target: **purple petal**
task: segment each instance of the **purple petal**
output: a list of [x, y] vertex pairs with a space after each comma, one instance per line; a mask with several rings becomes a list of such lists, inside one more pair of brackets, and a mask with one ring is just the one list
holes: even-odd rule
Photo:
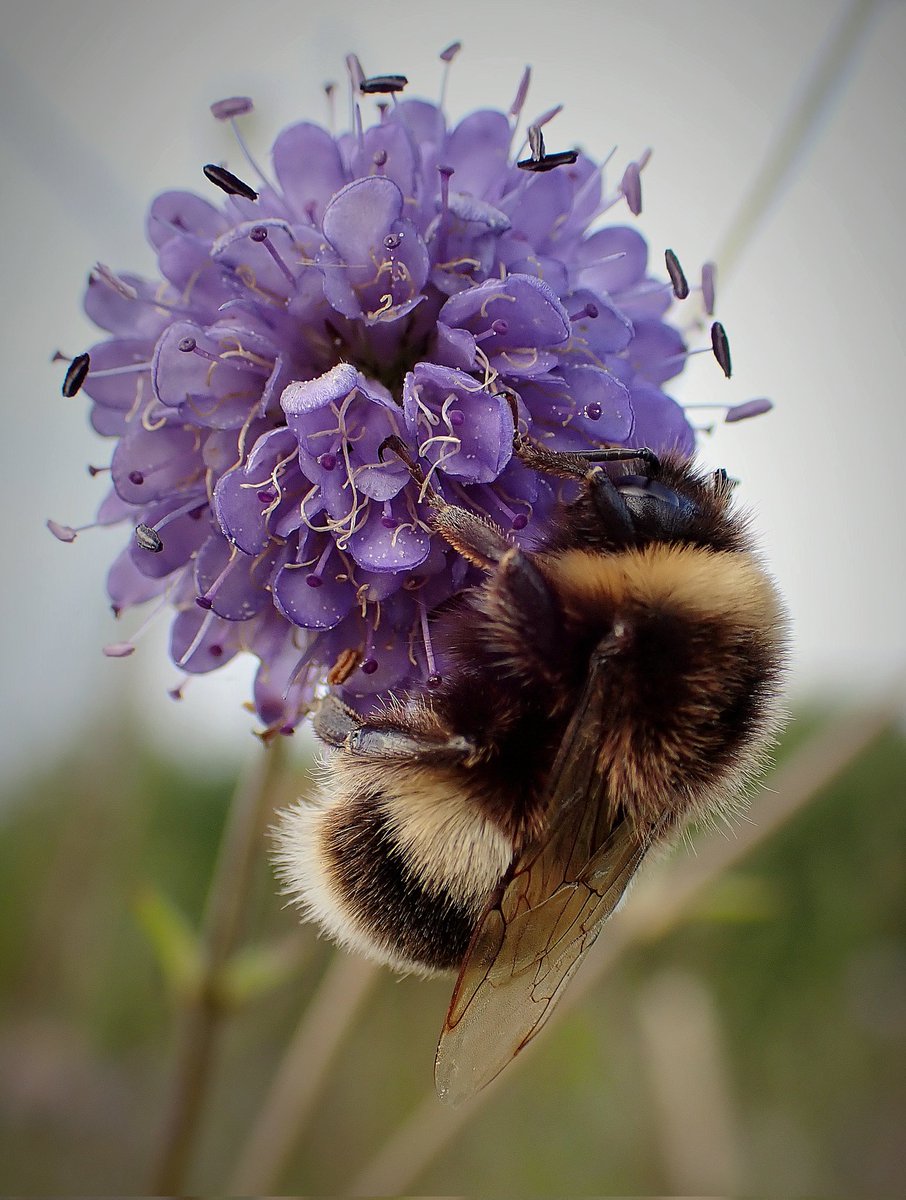
[[142, 505], [181, 489], [187, 489], [198, 481], [203, 473], [197, 453], [197, 443], [193, 431], [183, 426], [169, 426], [152, 430], [147, 429], [139, 422], [133, 422], [129, 427], [127, 434], [119, 441], [113, 455], [111, 470], [112, 482], [119, 496], [130, 504]]
[[195, 581], [199, 596], [208, 600], [211, 609], [220, 616], [230, 621], [246, 621], [270, 606], [272, 602], [267, 585], [288, 556], [288, 547], [274, 544], [264, 553], [253, 558], [231, 548], [228, 542], [218, 533], [207, 539], [195, 558]]
[[[576, 291], [564, 299], [564, 306], [572, 317], [572, 338], [569, 351], [596, 357], [599, 361], [607, 354], [618, 352], [626, 348], [632, 339], [634, 332], [633, 325], [629, 318], [607, 298], [598, 293], [583, 288]], [[578, 315], [588, 310], [588, 315]]]
[[647, 265], [648, 249], [645, 240], [636, 230], [627, 227], [613, 226], [594, 233], [581, 244], [577, 252], [578, 280], [579, 285], [615, 297], [632, 287], [644, 277]]
[[150, 206], [146, 226], [147, 236], [153, 247], [158, 249], [173, 238], [192, 238], [207, 246], [228, 228], [228, 221], [224, 214], [207, 201], [193, 193], [185, 191], [167, 191], [156, 196]]
[[469, 115], [462, 120], [449, 136], [442, 152], [444, 162], [454, 169], [453, 184], [457, 191], [470, 193], [474, 196], [494, 202], [502, 195], [508, 174], [508, 160], [511, 135], [510, 124], [503, 113], [491, 110], [482, 110]]
[[289, 127], [278, 136], [272, 149], [272, 158], [276, 175], [291, 210], [297, 220], [317, 223], [321, 221], [329, 201], [343, 186], [346, 181], [345, 172], [335, 140], [321, 127], [307, 122], [303, 122]]
[[241, 624], [225, 621], [212, 612], [206, 612], [194, 606], [178, 613], [171, 628], [170, 653], [175, 664], [190, 674], [204, 673], [220, 666], [234, 657], [240, 648]]
[[553, 346], [566, 341], [570, 334], [570, 325], [567, 313], [551, 288], [538, 278], [530, 275], [512, 275], [503, 280], [492, 280], [451, 297], [440, 310], [439, 319], [449, 326], [466, 328], [474, 334], [488, 333], [481, 343], [482, 351], [489, 357], [513, 350]]
[[628, 351], [629, 360], [637, 376], [651, 383], [659, 384], [679, 374], [685, 365], [686, 346], [684, 340], [677, 330], [661, 322], [647, 321], [642, 320], [635, 323], [635, 334]]
[[312, 565], [287, 564], [277, 573], [273, 587], [274, 601], [284, 616], [295, 624], [310, 629], [330, 629], [337, 625], [356, 603], [355, 588], [346, 576], [342, 561], [334, 549], [326, 561], [320, 586], [312, 586], [310, 581], [313, 575]]
[[362, 267], [371, 265], [371, 253], [379, 244], [393, 223], [403, 216], [403, 196], [396, 184], [389, 179], [373, 176], [368, 178], [354, 180], [333, 197], [324, 214], [323, 229], [325, 236], [343, 260], [352, 266]]
[[155, 306], [154, 301], [167, 298], [159, 295], [159, 286], [136, 275], [126, 274], [121, 278], [138, 293], [136, 299], [128, 299], [108, 285], [93, 271], [89, 277], [84, 299], [84, 310], [89, 319], [101, 328], [114, 334], [132, 338], [147, 338], [154, 341], [165, 326], [172, 318], [172, 314], [165, 308]]
[[411, 517], [399, 500], [393, 510], [393, 515], [401, 523], [391, 531], [383, 524], [381, 508], [373, 505], [363, 526], [348, 537], [348, 551], [358, 564], [368, 570], [376, 572], [399, 572], [411, 570], [420, 565], [427, 558], [430, 548], [430, 536], [422, 529], [410, 527]]
[[145, 602], [160, 594], [166, 585], [164, 578], [153, 578], [139, 571], [136, 566], [128, 546], [116, 557], [107, 575], [106, 589], [112, 605], [117, 612]]
[[[446, 475], [469, 482], [489, 482], [497, 478], [511, 457], [514, 427], [510, 406], [505, 397], [483, 391], [472, 377], [458, 371], [428, 363], [419, 363], [404, 383], [404, 411], [409, 432], [419, 443], [419, 453]], [[426, 414], [425, 409], [435, 418], [433, 424]]]
[[198, 499], [198, 506], [165, 522], [170, 513], [177, 512], [181, 506], [172, 501], [153, 506], [145, 512], [144, 523], [156, 528], [163, 542], [163, 549], [156, 553], [143, 549], [133, 538], [129, 546], [129, 552], [138, 571], [152, 578], [158, 579], [185, 565], [202, 545], [211, 531], [211, 523], [206, 508], [205, 499], [202, 494]]
[[[284, 462], [283, 472], [291, 471], [298, 448], [292, 430], [282, 427], [258, 437], [245, 464], [228, 471], [219, 480], [215, 488], [213, 506], [215, 516], [224, 535], [244, 553], [255, 557], [266, 548], [272, 537], [268, 523], [271, 500], [278, 497], [272, 483], [272, 476], [279, 463]], [[298, 467], [287, 488], [290, 497], [297, 490], [292, 484], [298, 476]], [[280, 477], [281, 486], [287, 481]], [[298, 499], [293, 505], [298, 509]]]
[[659, 453], [675, 450], [686, 456], [691, 456], [695, 449], [695, 436], [682, 407], [658, 388], [648, 383], [641, 382], [633, 385], [631, 392], [635, 421], [633, 432], [629, 444], [636, 447], [648, 447]]
[[591, 365], [562, 367], [564, 379], [575, 406], [576, 417], [574, 423], [591, 440], [621, 443], [629, 437], [633, 428], [633, 410], [629, 390], [604, 369]]

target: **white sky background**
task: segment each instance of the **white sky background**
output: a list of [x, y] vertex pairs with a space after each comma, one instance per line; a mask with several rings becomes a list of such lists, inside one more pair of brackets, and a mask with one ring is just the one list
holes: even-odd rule
[[[478, 106], [508, 107], [526, 62], [535, 68], [527, 115], [562, 101], [566, 109], [547, 130], [552, 150], [578, 144], [598, 158], [617, 143], [616, 170], [650, 144], [656, 152], [643, 177], [645, 207], [639, 223], [657, 261], [671, 245], [691, 275], [715, 249], [845, 5], [832, 0], [685, 0], [494, 1], [349, 3], [261, 0], [257, 3], [14, 0], [6, 5], [0, 61], [3, 321], [2, 613], [0, 651], [4, 689], [0, 747], [8, 778], [77, 737], [103, 739], [102, 717], [113, 702], [129, 705], [152, 736], [200, 767], [251, 746], [252, 719], [239, 707], [250, 690], [251, 664], [235, 664], [192, 683], [179, 706], [165, 696], [179, 674], [166, 660], [164, 620], [130, 660], [106, 660], [99, 647], [126, 636], [107, 611], [102, 579], [127, 531], [90, 532], [64, 547], [43, 529], [46, 516], [76, 525], [91, 519], [105, 483], [87, 477], [85, 463], [108, 463], [112, 447], [88, 430], [84, 397], [60, 398], [61, 369], [47, 361], [55, 347], [74, 355], [97, 337], [79, 309], [84, 280], [93, 261], [153, 275], [155, 263], [142, 235], [145, 208], [156, 191], [183, 186], [217, 198], [200, 174], [201, 163], [224, 160], [242, 174], [243, 163], [227, 129], [210, 118], [208, 103], [231, 94], [252, 94], [258, 109], [243, 127], [262, 157], [279, 128], [295, 119], [324, 119], [323, 81], [343, 78], [343, 56], [354, 48], [369, 73], [404, 72], [412, 94], [436, 97], [440, 76], [436, 53], [455, 38], [465, 43], [451, 75], [447, 109], [457, 117]], [[853, 698], [877, 691], [906, 665], [902, 488], [906, 425], [902, 392], [904, 253], [903, 137], [906, 6], [883, 3], [799, 168], [719, 295], [718, 313], [730, 333], [735, 377], [727, 383], [708, 354], [693, 359], [676, 392], [682, 399], [732, 401], [770, 394], [777, 410], [758, 421], [724, 428], [702, 448], [706, 458], [742, 479], [741, 497], [754, 508], [765, 552], [786, 593], [795, 623], [794, 699], [815, 694]]]

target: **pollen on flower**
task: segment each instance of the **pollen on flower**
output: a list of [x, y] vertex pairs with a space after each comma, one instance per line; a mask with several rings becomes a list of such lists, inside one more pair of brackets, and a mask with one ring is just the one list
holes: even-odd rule
[[[558, 451], [618, 444], [693, 452], [694, 427], [665, 389], [694, 351], [670, 320], [671, 304], [690, 292], [674, 252], [664, 256], [669, 282], [650, 273], [646, 243], [631, 219], [640, 212], [643, 153], [619, 174], [578, 149], [547, 150], [544, 137], [560, 106], [522, 125], [531, 74], [526, 71], [506, 112], [483, 108], [452, 122], [441, 104], [404, 97], [404, 74], [366, 74], [355, 54], [348, 57], [352, 106], [348, 132], [333, 132], [335, 87], [327, 86], [331, 129], [303, 119], [278, 134], [267, 165], [259, 167], [237, 128], [253, 102], [233, 96], [211, 104], [213, 118], [231, 124], [245, 166], [203, 165], [211, 192], [165, 191], [150, 203], [146, 230], [159, 265], [153, 280], [95, 265], [84, 302], [89, 317], [106, 333], [67, 364], [62, 393], [90, 397], [92, 426], [115, 444], [97, 524], [127, 523], [132, 531], [108, 573], [107, 590], [115, 614], [154, 599], [172, 616], [170, 653], [187, 677], [213, 670], [244, 650], [259, 658], [253, 704], [268, 734], [293, 732], [327, 679], [347, 702], [364, 710], [406, 686], [437, 686], [445, 668], [431, 635], [441, 608], [480, 575], [432, 531], [431, 505], [454, 501], [501, 525], [513, 539], [536, 538], [558, 501], [556, 481], [533, 474], [512, 456], [516, 430]], [[704, 266], [696, 300], [710, 317], [714, 309], [714, 269]], [[710, 347], [726, 375], [731, 369], [726, 333], [714, 322]], [[767, 400], [726, 410], [728, 422], [766, 410]], [[47, 521], [55, 538], [71, 543], [83, 527]], [[442, 94], [459, 42], [441, 52]], [[110, 658], [131, 655], [134, 642], [112, 642], [104, 651]], [[569, 123], [560, 117], [558, 144], [569, 146]]]

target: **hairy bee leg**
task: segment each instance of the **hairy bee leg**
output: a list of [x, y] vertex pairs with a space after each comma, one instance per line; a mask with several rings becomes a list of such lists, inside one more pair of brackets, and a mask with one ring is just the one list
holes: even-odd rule
[[515, 549], [501, 529], [485, 519], [458, 506], [441, 503], [432, 513], [431, 522], [434, 529], [456, 550], [471, 563], [486, 570], [491, 570], [499, 564], [507, 553]]
[[332, 694], [328, 694], [321, 701], [313, 716], [313, 729], [320, 740], [331, 746], [342, 747], [346, 742], [347, 738], [364, 724], [362, 717]]
[[514, 441], [514, 452], [523, 463], [536, 471], [581, 481], [587, 479], [589, 465], [609, 462], [640, 461], [645, 463], [649, 474], [654, 474], [660, 469], [660, 461], [650, 448], [609, 447], [567, 452], [553, 451], [518, 434]]
[[563, 618], [549, 586], [535, 565], [518, 547], [511, 545], [500, 564], [492, 586], [504, 602], [501, 607], [507, 612], [519, 613], [520, 628], [529, 636], [525, 638], [533, 655], [543, 661], [556, 661], [556, 651]]
[[533, 650], [542, 656], [555, 650], [555, 632], [560, 626], [560, 617], [556, 602], [544, 578], [524, 552], [506, 538], [502, 531], [492, 526], [481, 518], [457, 506], [447, 505], [433, 513], [432, 523], [437, 532], [472, 563], [489, 571], [495, 571], [493, 590], [506, 602], [502, 607], [521, 613], [521, 627], [531, 631], [531, 643]]

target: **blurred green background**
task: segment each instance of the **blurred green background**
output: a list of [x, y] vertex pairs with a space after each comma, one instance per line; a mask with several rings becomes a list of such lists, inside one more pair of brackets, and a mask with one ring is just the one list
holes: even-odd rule
[[[420, 1193], [580, 1194], [593, 1193], [902, 1194], [906, 1183], [902, 1132], [906, 1122], [906, 962], [904, 886], [906, 738], [889, 732], [766, 844], [714, 887], [674, 932], [625, 955], [587, 1001], [545, 1033], [525, 1069], [514, 1072], [415, 1182]], [[201, 780], [146, 750], [137, 731], [111, 720], [106, 743], [53, 764], [26, 782], [0, 811], [0, 1003], [0, 1185], [5, 1192], [132, 1193], [147, 1190], [172, 1068], [173, 1002], [148, 930], [170, 903], [197, 924], [233, 782], [229, 777]], [[450, 991], [444, 981], [397, 980], [385, 972], [345, 1042], [281, 1186], [291, 1192], [337, 1194], [430, 1091], [434, 1044]], [[226, 1021], [188, 1188], [222, 1192], [286, 1041], [334, 952], [280, 904], [262, 851], [243, 923], [243, 945], [273, 944], [285, 969]], [[286, 772], [283, 801], [303, 787], [307, 762], [297, 751]], [[793, 722], [783, 755], [822, 720], [811, 713]]]

